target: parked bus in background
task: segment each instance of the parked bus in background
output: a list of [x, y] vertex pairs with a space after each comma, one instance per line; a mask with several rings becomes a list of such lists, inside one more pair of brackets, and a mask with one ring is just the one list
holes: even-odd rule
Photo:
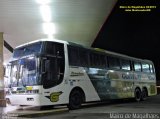
[[116, 99], [133, 98], [137, 101], [144, 100], [149, 96], [156, 95], [157, 92], [156, 87], [156, 79], [154, 66], [152, 61], [135, 58], [128, 56], [120, 54], [99, 49], [87, 48], [83, 47], [83, 46], [68, 42], [65, 41], [41, 39], [36, 41], [30, 42], [22, 45], [15, 48], [12, 59], [10, 62], [11, 66], [10, 79], [10, 89], [6, 92], [7, 94], [6, 98], [14, 105], [31, 105], [36, 106], [59, 105], [64, 104], [68, 105], [69, 109], [75, 109], [80, 108], [82, 103], [96, 101], [102, 101]]

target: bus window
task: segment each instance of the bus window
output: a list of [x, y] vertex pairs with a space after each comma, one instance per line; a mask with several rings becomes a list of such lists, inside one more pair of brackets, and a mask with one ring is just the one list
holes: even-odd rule
[[88, 66], [88, 54], [87, 50], [83, 49], [79, 49], [79, 53], [80, 61], [81, 66]]
[[104, 68], [106, 67], [106, 61], [105, 56], [97, 53], [90, 53], [90, 65], [91, 67]]
[[99, 62], [99, 58], [98, 55], [94, 53], [90, 53], [89, 57], [90, 55], [90, 66], [93, 67], [97, 67]]
[[152, 65], [150, 63], [150, 72], [153, 73], [154, 73], [154, 70]]
[[55, 43], [51, 42], [46, 42], [45, 52], [48, 54], [51, 54], [55, 56], [56, 52], [55, 51]]
[[118, 69], [120, 69], [120, 63], [118, 58], [112, 57], [108, 57], [109, 68]]
[[45, 53], [52, 55], [52, 56], [56, 56], [57, 58], [57, 56], [64, 57], [64, 45], [63, 45], [60, 43], [50, 42], [46, 42], [45, 51]]
[[124, 70], [131, 70], [130, 61], [128, 60], [121, 59], [121, 68]]
[[149, 64], [145, 63], [142, 63], [142, 71], [148, 73], [150, 72], [149, 68]]
[[64, 56], [64, 45], [63, 45], [59, 43], [58, 45], [58, 43], [54, 45], [56, 45], [56, 49], [55, 47], [56, 51], [55, 49], [56, 55], [57, 56], [59, 56], [63, 58]]
[[24, 56], [36, 53], [40, 53], [42, 49], [43, 43], [42, 42], [38, 42], [36, 43], [30, 44], [26, 46], [18, 48], [15, 49], [13, 53], [13, 58], [23, 57]]
[[79, 66], [79, 57], [78, 48], [72, 46], [68, 46], [68, 53], [69, 57], [68, 55], [69, 61], [69, 65], [78, 66]]
[[58, 79], [58, 70], [57, 59], [53, 57], [49, 57], [45, 62], [46, 63], [42, 65], [45, 65], [45, 73], [43, 73], [43, 86], [45, 89], [50, 88], [56, 85], [57, 85]]
[[106, 59], [105, 55], [100, 55], [100, 59], [99, 66], [102, 68], [106, 68], [106, 62], [107, 64]]
[[134, 62], [134, 70], [136, 71], [140, 71], [138, 72], [142, 71], [141, 68], [141, 63], [139, 62]]

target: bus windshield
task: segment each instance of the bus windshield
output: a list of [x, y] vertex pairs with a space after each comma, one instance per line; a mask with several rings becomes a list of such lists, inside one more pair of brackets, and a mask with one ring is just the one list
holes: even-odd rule
[[11, 87], [23, 86], [27, 86], [38, 85], [37, 79], [36, 76], [36, 58], [32, 56], [33, 57], [29, 57], [25, 58], [15, 61], [11, 62]]
[[31, 55], [31, 54], [40, 53], [42, 48], [42, 42], [35, 42], [37, 43], [30, 44], [26, 46], [15, 49], [15, 50], [13, 54], [13, 58], [20, 58], [24, 56]]

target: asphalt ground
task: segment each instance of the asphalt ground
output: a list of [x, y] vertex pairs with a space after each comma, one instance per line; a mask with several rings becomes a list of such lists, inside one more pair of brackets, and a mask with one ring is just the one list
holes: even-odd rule
[[30, 108], [24, 107], [23, 109], [21, 108], [15, 108], [15, 107], [11, 110], [10, 110], [6, 113], [0, 114], [2, 115], [2, 119], [33, 119], [59, 119], [160, 119], [160, 95], [156, 95], [158, 96], [149, 97], [146, 101], [136, 102], [132, 101], [134, 100], [118, 100], [100, 103], [94, 103], [84, 104], [81, 109], [73, 110], [69, 110], [64, 106], [58, 106], [54, 108], [50, 109], [48, 109], [40, 110], [34, 107], [28, 107]]

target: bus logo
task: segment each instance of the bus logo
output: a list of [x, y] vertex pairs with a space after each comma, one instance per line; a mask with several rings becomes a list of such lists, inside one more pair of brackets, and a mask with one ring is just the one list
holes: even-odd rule
[[64, 92], [54, 92], [50, 94], [50, 101], [53, 102], [58, 102], [59, 100], [59, 96]]

